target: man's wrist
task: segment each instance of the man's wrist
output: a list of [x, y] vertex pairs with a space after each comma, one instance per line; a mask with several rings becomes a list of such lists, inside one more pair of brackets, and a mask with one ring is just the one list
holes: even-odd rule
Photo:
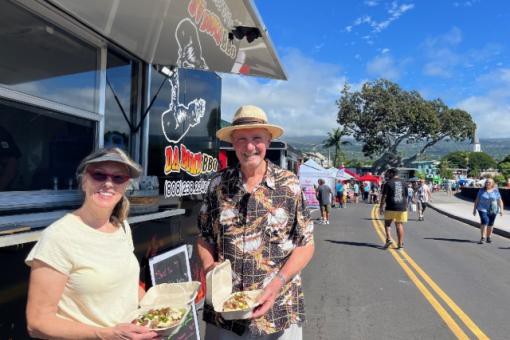
[[287, 277], [282, 273], [280, 272], [278, 272], [275, 276], [276, 279], [278, 280], [282, 287], [286, 285], [288, 281]]

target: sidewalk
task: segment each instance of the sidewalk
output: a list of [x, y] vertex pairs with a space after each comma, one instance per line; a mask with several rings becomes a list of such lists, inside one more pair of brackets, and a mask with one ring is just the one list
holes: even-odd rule
[[[474, 226], [479, 227], [480, 220], [478, 214], [473, 217], [473, 208], [474, 202], [466, 198], [464, 198], [458, 194], [450, 197], [444, 192], [434, 192], [432, 198], [432, 202], [428, 204], [431, 208], [443, 214], [460, 221]], [[497, 215], [493, 232], [506, 237], [510, 237], [510, 209], [504, 209], [503, 216]]]

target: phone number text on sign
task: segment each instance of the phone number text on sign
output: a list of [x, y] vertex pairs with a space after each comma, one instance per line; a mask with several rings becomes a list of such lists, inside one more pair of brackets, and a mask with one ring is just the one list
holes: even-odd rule
[[173, 181], [165, 180], [165, 184], [164, 189], [165, 198], [174, 197], [179, 197], [196, 194], [205, 194], [209, 186], [210, 180], [185, 181], [181, 180], [177, 181]]

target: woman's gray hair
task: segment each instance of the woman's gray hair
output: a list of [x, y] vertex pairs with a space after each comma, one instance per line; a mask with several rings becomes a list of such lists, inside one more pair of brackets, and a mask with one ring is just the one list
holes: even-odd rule
[[[83, 159], [78, 166], [77, 169], [76, 175], [79, 187], [81, 190], [83, 177], [89, 165], [106, 161], [113, 161], [125, 165], [130, 174], [130, 177], [137, 177], [141, 172], [141, 166], [130, 158], [124, 151], [118, 148], [102, 148], [92, 153]], [[128, 219], [130, 203], [124, 193], [121, 199], [114, 208], [111, 215], [110, 220], [113, 224], [120, 227], [124, 221]]]

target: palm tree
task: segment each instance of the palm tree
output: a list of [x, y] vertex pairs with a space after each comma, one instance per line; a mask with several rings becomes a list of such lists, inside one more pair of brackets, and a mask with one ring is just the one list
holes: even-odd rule
[[351, 144], [350, 143], [349, 141], [342, 141], [343, 137], [348, 135], [348, 134], [345, 129], [341, 128], [340, 128], [333, 129], [333, 132], [328, 132], [328, 138], [323, 141], [324, 148], [325, 147], [335, 147], [334, 166], [337, 167], [339, 166], [341, 145]]

